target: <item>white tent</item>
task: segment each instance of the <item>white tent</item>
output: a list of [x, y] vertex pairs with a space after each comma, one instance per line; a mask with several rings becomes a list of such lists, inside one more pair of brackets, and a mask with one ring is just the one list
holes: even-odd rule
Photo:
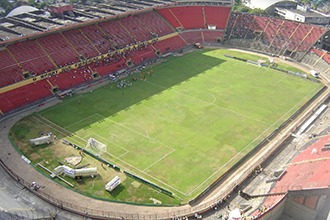
[[232, 210], [231, 210], [229, 214], [229, 220], [241, 220], [242, 218], [241, 211], [237, 208]]

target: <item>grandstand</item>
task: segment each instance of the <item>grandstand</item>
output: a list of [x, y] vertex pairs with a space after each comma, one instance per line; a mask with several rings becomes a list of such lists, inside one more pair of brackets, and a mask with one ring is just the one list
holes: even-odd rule
[[[171, 53], [193, 47], [196, 42], [206, 45], [225, 46], [241, 48], [275, 56], [284, 56], [304, 63], [325, 73], [330, 73], [330, 53], [313, 46], [328, 32], [325, 27], [299, 23], [276, 18], [235, 12], [231, 11], [232, 1], [219, 1], [206, 3], [161, 1], [132, 1], [128, 3], [124, 1], [111, 4], [101, 4], [102, 8], [91, 5], [83, 7], [79, 6], [59, 14], [66, 19], [61, 19], [57, 15], [52, 17], [39, 10], [31, 9], [27, 12], [22, 14], [14, 14], [1, 20], [0, 37], [0, 99], [0, 113], [4, 117], [33, 104], [41, 104], [50, 97], [54, 97], [65, 90], [74, 89], [79, 86], [86, 86], [107, 79], [109, 75], [141, 65]], [[278, 200], [268, 199], [265, 204], [270, 205], [278, 204]], [[310, 198], [310, 203], [315, 205], [319, 198]], [[317, 167], [325, 166], [320, 162], [312, 162]], [[211, 207], [202, 207], [203, 212]], [[291, 179], [286, 175], [283, 180]], [[300, 172], [298, 167], [294, 172]], [[322, 170], [318, 174], [326, 172]], [[294, 162], [298, 164], [300, 160]]]
[[[93, 82], [93, 74], [104, 77], [116, 71], [130, 67], [131, 61], [136, 66], [147, 60], [154, 59], [164, 54], [178, 50], [198, 42], [204, 42], [215, 43], [223, 38], [230, 9], [226, 6], [188, 6], [174, 5], [162, 7], [145, 9], [135, 13], [121, 14], [120, 18], [109, 16], [99, 20], [94, 20], [82, 25], [76, 25], [61, 28], [59, 32], [58, 27], [53, 30], [41, 32], [32, 36], [21, 37], [14, 41], [10, 40], [4, 41], [0, 44], [1, 48], [0, 55], [6, 62], [1, 63], [1, 72], [4, 76], [1, 81], [1, 95], [6, 102], [2, 102], [0, 108], [1, 112], [5, 113], [54, 95], [58, 92], [77, 86]], [[26, 16], [31, 18], [34, 11], [29, 11]], [[197, 13], [195, 19], [191, 22], [191, 15]], [[34, 26], [41, 26], [40, 22], [34, 21]], [[24, 14], [19, 14], [19, 19], [24, 20]], [[42, 90], [33, 89], [40, 85], [42, 84]], [[16, 94], [20, 94], [20, 99], [14, 98]], [[10, 16], [7, 20], [14, 21]], [[17, 92], [27, 90], [31, 90], [27, 92]], [[35, 95], [33, 91], [39, 91]]]
[[301, 151], [290, 163], [286, 165], [285, 170], [281, 171], [282, 175], [277, 179], [275, 180], [275, 186], [268, 192], [264, 195], [252, 195], [246, 194], [250, 199], [253, 197], [265, 197], [265, 195], [271, 195], [266, 197], [261, 209], [257, 210], [251, 214], [251, 218], [269, 218], [269, 216], [275, 216], [283, 218], [288, 218], [288, 216], [294, 216], [298, 219], [326, 219], [329, 211], [329, 183], [329, 179], [324, 174], [329, 172], [328, 167], [329, 162], [328, 160], [330, 152], [327, 147], [329, 136], [325, 136]]
[[226, 33], [226, 40], [229, 45], [237, 45], [241, 47], [266, 53], [273, 54], [277, 56], [288, 56], [297, 60], [300, 60], [305, 54], [320, 38], [320, 37], [326, 33], [326, 27], [317, 26], [295, 22], [271, 17], [259, 16], [241, 13], [231, 13]]

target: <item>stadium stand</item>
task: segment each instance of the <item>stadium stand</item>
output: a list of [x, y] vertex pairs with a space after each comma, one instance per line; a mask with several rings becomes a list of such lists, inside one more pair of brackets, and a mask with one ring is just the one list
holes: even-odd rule
[[48, 35], [44, 37], [38, 38], [37, 40], [42, 47], [55, 63], [58, 66], [63, 66], [75, 63], [79, 61], [78, 54], [77, 52], [61, 33], [53, 33], [55, 34]]
[[205, 20], [204, 14], [201, 6], [180, 6], [176, 7], [172, 7], [169, 9], [173, 15], [178, 21], [182, 26], [184, 29], [188, 30], [192, 29], [205, 28], [206, 23]]
[[163, 54], [165, 54], [179, 49], [185, 46], [186, 46], [186, 44], [183, 39], [179, 36], [178, 35], [161, 41], [156, 42], [154, 46]]
[[104, 22], [97, 24], [104, 32], [106, 35], [104, 36], [108, 39], [113, 42], [117, 49], [118, 48], [123, 47], [129, 44], [133, 40], [131, 36], [127, 32], [116, 20], [110, 20], [112, 21]]
[[207, 6], [176, 6], [178, 7], [162, 8], [157, 10], [160, 14], [170, 22], [174, 28], [179, 28], [188, 30], [193, 29], [203, 29], [208, 28], [209, 25], [214, 26], [218, 29], [225, 29], [231, 8], [227, 7]]
[[[291, 56], [294, 58], [301, 58], [303, 54], [295, 57], [295, 53], [301, 52], [305, 54], [326, 31], [325, 27], [320, 27], [307, 24], [290, 21], [274, 18], [235, 12], [231, 14], [230, 21], [228, 24], [226, 34], [229, 44], [233, 43], [235, 46], [248, 47], [251, 49], [263, 50], [261, 51], [281, 55], [286, 55]], [[252, 44], [243, 44], [243, 40], [249, 40]], [[229, 42], [233, 39], [239, 39], [240, 44], [235, 41]]]
[[192, 30], [194, 31], [188, 31], [180, 33], [180, 35], [185, 41], [190, 43], [191, 44], [198, 42], [203, 42], [201, 31], [197, 30], [199, 31]]
[[162, 18], [157, 12], [153, 11], [142, 14], [139, 14], [135, 16], [139, 21], [140, 25], [143, 24], [148, 31], [152, 34], [155, 34], [155, 36], [163, 36], [171, 33], [174, 32], [174, 31], [173, 27], [170, 26], [167, 21]]
[[27, 41], [20, 43], [13, 44], [7, 47], [7, 49], [12, 55], [15, 59], [22, 67], [23, 70], [31, 73], [31, 75], [38, 75], [45, 72], [53, 69], [57, 66], [52, 62], [44, 51], [36, 41], [32, 40], [29, 41]]
[[74, 48], [82, 58], [89, 58], [94, 57], [100, 54], [100, 53], [90, 39], [88, 39], [86, 35], [80, 30], [82, 29], [75, 29], [71, 30], [63, 32], [63, 34], [66, 39]]
[[115, 50], [112, 48], [114, 48], [112, 44], [108, 39], [104, 38], [105, 35], [101, 29], [96, 25], [89, 25], [91, 26], [87, 26], [80, 28], [82, 32], [91, 42], [97, 49], [101, 54], [104, 54], [112, 50]]
[[51, 89], [51, 85], [49, 84], [47, 80], [43, 80], [36, 82], [5, 92], [0, 94], [0, 100], [1, 98], [0, 107], [1, 111], [5, 113], [11, 111], [15, 109], [37, 101], [44, 98], [50, 97], [52, 94], [50, 90]]
[[206, 25], [209, 25], [216, 26], [216, 29], [225, 29], [228, 21], [228, 19], [231, 9], [230, 7], [222, 7], [208, 6], [204, 6], [204, 11], [206, 23]]
[[[127, 14], [123, 17], [114, 17], [110, 20], [106, 19], [65, 29], [32, 39], [27, 38], [23, 41], [9, 44], [0, 51], [0, 88], [11, 87], [0, 91], [0, 113], [6, 113], [55, 95], [56, 90], [63, 91], [81, 85], [91, 85], [94, 81], [95, 73], [102, 77], [106, 77], [115, 72], [126, 69], [131, 65], [139, 65], [151, 59], [170, 54], [174, 51], [181, 51], [185, 47], [198, 43], [212, 43], [221, 42], [225, 39], [231, 45], [279, 55], [287, 55], [297, 59], [302, 56], [295, 56], [296, 53], [302, 53], [304, 62], [312, 66], [316, 66], [326, 72], [330, 72], [330, 55], [325, 51], [312, 47], [315, 43], [325, 32], [326, 28], [268, 17], [232, 12], [230, 7], [198, 5], [184, 6], [173, 5], [146, 11], [140, 11], [136, 14]], [[318, 153], [313, 155], [310, 148], [303, 152], [293, 161], [294, 165], [288, 168], [287, 172], [271, 193], [284, 193], [275, 191], [284, 188], [290, 189], [292, 182], [305, 183], [299, 188], [329, 186], [329, 180], [324, 178], [320, 181], [322, 174], [328, 173], [326, 162], [318, 158], [319, 152], [325, 158], [329, 158], [329, 151], [323, 152], [320, 147], [327, 143], [327, 138], [325, 142], [314, 146]], [[317, 206], [318, 197], [311, 196], [306, 199], [295, 198], [297, 202], [313, 209]], [[277, 203], [283, 196], [272, 196], [265, 201], [265, 205], [271, 206]], [[29, 84], [18, 84], [28, 78]], [[259, 215], [264, 213], [255, 212]]]
[[[291, 207], [292, 207], [292, 204], [298, 204], [305, 207], [299, 210], [305, 210], [299, 215], [303, 215], [307, 219], [319, 219], [312, 216], [322, 213], [321, 204], [325, 202], [323, 199], [324, 194], [317, 193], [317, 190], [324, 189], [329, 187], [330, 179], [325, 175], [329, 172], [329, 168], [327, 165], [329, 162], [330, 150], [323, 150], [324, 146], [329, 143], [330, 137], [327, 135], [305, 149], [299, 153], [287, 167], [284, 175], [277, 181], [275, 185], [269, 193], [274, 195], [266, 198], [266, 199], [262, 205], [265, 209], [260, 209], [254, 212], [251, 217], [253, 219], [259, 219], [261, 216], [268, 217], [272, 215], [272, 213], [268, 214], [272, 209], [282, 203], [289, 202]], [[296, 208], [287, 208], [284, 212], [296, 211]], [[285, 191], [285, 194], [279, 195], [275, 195], [276, 193], [280, 193]], [[286, 199], [288, 190], [290, 199]], [[305, 190], [309, 193], [304, 193]]]
[[316, 70], [326, 73], [330, 73], [330, 56], [328, 52], [317, 48], [311, 48], [306, 54], [303, 58], [301, 62], [307, 64]]
[[202, 35], [203, 43], [211, 43], [220, 42], [218, 41], [222, 42], [224, 38], [224, 32], [222, 31], [201, 31]]
[[19, 81], [23, 80], [23, 78], [22, 71], [20, 67], [7, 50], [6, 49], [1, 51], [0, 52], [0, 61], [1, 59], [0, 66], [0, 87], [1, 87], [15, 83]]
[[144, 27], [139, 21], [140, 20], [135, 18], [137, 17], [133, 15], [132, 16], [128, 16], [124, 18], [118, 20], [118, 22], [127, 32], [132, 38], [134, 41], [135, 42], [144, 41], [151, 38], [151, 35]]
[[184, 40], [190, 44], [199, 43], [216, 43], [220, 41], [221, 43], [224, 38], [224, 33], [223, 31], [213, 30], [188, 30], [190, 31], [181, 32], [180, 35]]
[[183, 26], [178, 19], [171, 10], [170, 8], [161, 8], [163, 9], [158, 9], [157, 12], [165, 18], [173, 27], [177, 29], [178, 28], [183, 28]]
[[55, 86], [57, 86], [63, 90], [68, 89], [83, 83], [88, 80], [91, 80], [91, 70], [85, 67], [82, 67], [77, 69], [66, 71], [63, 73], [56, 75], [51, 76], [49, 79], [50, 82]]
[[[80, 25], [74, 25], [38, 36], [38, 35], [16, 42], [8, 43], [0, 52], [0, 58], [5, 61], [0, 63], [1, 74], [0, 87], [3, 97], [12, 95], [11, 90], [17, 94], [16, 87], [22, 86], [23, 90], [36, 88], [41, 84], [50, 85], [60, 91], [91, 82], [98, 76], [104, 77], [115, 72], [144, 62], [198, 43], [213, 43], [222, 42], [225, 38], [227, 43], [242, 47], [280, 54], [299, 51], [306, 53], [313, 44], [324, 32], [324, 28], [273, 18], [233, 12], [230, 7], [214, 5], [169, 5], [147, 10], [136, 11], [136, 13], [127, 13], [119, 16], [102, 19]], [[36, 99], [31, 97], [28, 102], [13, 101], [10, 108], [2, 107], [0, 109], [4, 113], [29, 103], [33, 103]], [[53, 88], [40, 89], [41, 94], [31, 96], [43, 98], [52, 95]], [[35, 77], [31, 85], [16, 84]]]
[[326, 62], [329, 64], [330, 64], [330, 56], [329, 52], [325, 51], [326, 50], [321, 50], [317, 48], [312, 48], [311, 51], [312, 52], [317, 55], [321, 58]]

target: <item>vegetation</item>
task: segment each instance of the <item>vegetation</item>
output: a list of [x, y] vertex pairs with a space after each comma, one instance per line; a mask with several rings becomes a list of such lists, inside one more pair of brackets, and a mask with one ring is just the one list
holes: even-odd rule
[[[80, 155], [78, 150], [62, 143], [64, 139], [85, 148], [88, 139], [92, 137], [107, 145], [107, 152], [101, 154], [101, 158], [121, 168], [121, 172], [116, 171], [91, 157], [85, 155], [80, 165], [90, 164], [89, 167], [97, 167], [100, 175], [95, 178], [84, 178], [80, 182], [64, 177], [74, 185], [76, 191], [105, 199], [144, 203], [174, 204], [185, 203], [199, 194], [280, 125], [321, 88], [319, 84], [271, 69], [241, 62], [224, 56], [226, 54], [254, 60], [263, 59], [260, 57], [228, 50], [197, 50], [186, 55], [172, 58], [133, 76], [125, 81], [134, 85], [123, 88], [117, 88], [119, 82], [110, 84], [97, 90], [88, 90], [83, 94], [78, 94], [64, 99], [62, 103], [34, 114], [18, 122], [11, 130], [11, 135], [21, 152], [35, 164], [40, 163], [52, 170], [67, 157]], [[58, 138], [50, 145], [33, 147], [28, 144], [29, 139], [51, 130]], [[126, 170], [173, 193], [174, 197], [168, 196], [125, 175], [122, 170]], [[104, 185], [117, 174], [124, 182], [112, 194], [104, 191]], [[135, 77], [136, 81], [131, 80]]]
[[233, 11], [248, 13], [253, 14], [257, 14], [261, 15], [266, 14], [265, 10], [258, 8], [252, 9], [244, 5], [241, 0], [236, 0], [234, 5], [233, 7]]

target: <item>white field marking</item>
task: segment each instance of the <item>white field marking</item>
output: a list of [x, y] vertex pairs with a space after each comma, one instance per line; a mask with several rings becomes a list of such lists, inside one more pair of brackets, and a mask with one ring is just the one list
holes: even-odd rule
[[214, 105], [215, 104], [217, 100], [216, 96], [212, 93], [211, 95], [213, 96], [213, 100], [211, 104]]
[[282, 81], [283, 80], [289, 77], [287, 76], [289, 75], [284, 75], [284, 77], [283, 77], [274, 83], [274, 85], [276, 85]]
[[[214, 105], [215, 105], [216, 100], [217, 100], [215, 95], [213, 94], [209, 94], [212, 95], [213, 99], [213, 101], [211, 102], [206, 102], [205, 100], [206, 104], [205, 106]], [[182, 103], [177, 101], [176, 97], [174, 94], [172, 97], [173, 102], [177, 104], [182, 106]]]
[[[119, 123], [109, 118], [106, 118], [110, 121], [117, 125], [133, 132], [139, 135], [148, 139], [153, 142], [157, 143], [165, 147], [170, 149], [171, 150], [175, 150], [175, 149], [165, 144], [160, 142], [160, 141], [153, 138], [147, 136], [143, 134], [142, 134], [139, 132], [126, 126], [121, 123]], [[100, 115], [100, 116], [104, 117], [101, 115]], [[125, 124], [127, 124], [126, 122]]]
[[130, 152], [128, 151], [118, 156], [118, 158], [120, 158], [124, 156]]
[[[255, 121], [264, 124], [269, 125], [271, 124], [262, 121], [258, 119], [243, 114], [232, 110], [216, 104], [215, 103], [211, 103], [197, 97], [192, 96], [188, 94], [181, 92], [177, 90], [173, 89], [174, 92], [184, 95], [193, 99], [195, 99], [208, 104], [208, 105], [212, 105], [219, 108], [224, 109], [224, 110], [243, 117], [251, 119]], [[168, 88], [163, 86], [162, 86], [158, 84], [150, 82], [151, 81], [145, 81], [148, 83], [156, 85], [163, 88]]]
[[[167, 184], [151, 175], [139, 169], [123, 160], [107, 152], [107, 154], [108, 154], [125, 164], [126, 164], [130, 167], [144, 174], [152, 179], [153, 179], [174, 190], [182, 194], [183, 195], [188, 196], [190, 195], [204, 183], [222, 169], [226, 164], [230, 162], [230, 161], [229, 161], [224, 165], [216, 171], [202, 183], [194, 189], [189, 193], [184, 193], [174, 187]], [[256, 139], [260, 137], [261, 135], [267, 131], [289, 112], [299, 104], [299, 103], [293, 107], [286, 113], [275, 122], [268, 128], [257, 137]], [[255, 141], [254, 140], [249, 144], [237, 154], [234, 157], [238, 156], [237, 155], [251, 144]], [[306, 97], [319, 88], [317, 87], [305, 96]], [[64, 130], [66, 129], [64, 129], [54, 123], [50, 122], [53, 124], [59, 127]], [[96, 114], [98, 115], [104, 118], [106, 118], [105, 117], [97, 113]], [[73, 135], [81, 139], [83, 139], [82, 138], [76, 135]], [[59, 131], [59, 133], [65, 134], [63, 132]], [[41, 122], [47, 125], [47, 124], [41, 121]], [[66, 131], [71, 134], [73, 133]], [[156, 85], [160, 86], [161, 85], [155, 84]], [[40, 114], [39, 116], [43, 118]], [[176, 195], [179, 199], [180, 197]], [[57, 130], [57, 131], [59, 130], [55, 129], [53, 130]], [[48, 121], [50, 120], [45, 119]], [[171, 148], [174, 150], [176, 149]], [[147, 82], [151, 83], [148, 81], [147, 81]], [[41, 120], [37, 119], [38, 120], [40, 121]], [[153, 140], [150, 138], [149, 138], [149, 139]]]
[[[236, 157], [243, 151], [247, 148], [255, 141], [267, 132], [279, 121], [293, 109], [298, 105], [300, 104], [300, 102], [298, 103], [290, 109], [277, 120], [271, 125], [266, 129], [257, 137], [245, 147], [232, 158], [225, 164], [217, 170], [210, 176], [198, 186], [189, 193], [188, 192], [188, 196], [190, 195], [196, 190], [200, 187], [213, 176], [226, 166], [226, 165]], [[304, 97], [306, 97], [308, 96], [316, 90], [318, 88], [315, 88], [309, 93]]]
[[189, 193], [187, 194], [190, 195], [196, 190], [200, 187], [213, 176], [216, 174], [228, 164], [244, 151], [246, 149], [252, 145], [252, 143], [253, 143], [268, 131], [269, 128], [273, 126], [271, 126], [265, 130], [259, 135], [248, 144], [240, 151], [236, 153], [233, 157], [222, 166], [213, 173], [207, 178], [199, 185]]
[[[279, 118], [279, 119], [275, 121], [272, 125], [273, 126], [281, 120], [286, 116], [295, 108], [303, 102], [303, 99], [291, 108], [285, 113], [280, 117]], [[312, 91], [305, 95], [307, 96], [303, 97], [306, 98], [316, 91], [318, 88], [317, 86], [315, 89], [311, 90]]]
[[[178, 192], [183, 195], [187, 196], [188, 194], [185, 193], [179, 190], [174, 187], [169, 185], [162, 181], [149, 174], [144, 171], [139, 169], [125, 161], [116, 156], [111, 154], [108, 152], [106, 152], [114, 158], [128, 165], [139, 172], [142, 173], [147, 176], [154, 180], [155, 180], [160, 183], [161, 183], [169, 188], [170, 188]], [[149, 138], [142, 134], [132, 129], [126, 128], [128, 127], [123, 126], [116, 122], [108, 118], [106, 119], [108, 119], [114, 123], [125, 128], [146, 138], [151, 140], [152, 141], [162, 145], [170, 149], [171, 149], [171, 153], [175, 151], [175, 149], [171, 147], [149, 137]], [[99, 114], [100, 116], [105, 118], [105, 117]], [[105, 123], [107, 123], [106, 121]]]
[[[43, 118], [43, 119], [49, 123], [49, 124], [46, 123], [35, 117], [32, 118], [34, 118], [40, 122], [48, 126], [65, 136], [68, 134], [72, 135], [72, 136], [76, 137], [81, 140], [85, 142], [86, 142], [88, 141], [84, 139], [77, 135], [70, 132], [56, 124], [52, 122], [40, 115], [38, 116], [42, 118]], [[51, 123], [54, 126], [50, 126]], [[68, 133], [64, 133], [63, 131], [67, 132]]]
[[[148, 131], [144, 128], [142, 126], [138, 126], [134, 125], [136, 127], [140, 128], [145, 131], [147, 137], [149, 138], [150, 137]], [[131, 125], [131, 123], [122, 123], [120, 124], [127, 125]]]
[[[149, 174], [144, 171], [143, 171], [138, 168], [137, 168], [129, 163], [114, 155], [108, 152], [105, 153], [111, 156], [122, 163], [127, 165], [134, 170], [140, 173], [142, 173], [152, 179], [160, 183], [161, 183], [167, 187], [177, 192], [178, 192], [183, 195], [187, 196], [188, 194], [185, 193], [179, 190], [172, 186], [171, 186], [164, 182]], [[175, 196], [181, 199], [183, 199], [177, 195]], [[111, 162], [115, 164], [115, 162], [113, 161], [109, 161]]]
[[69, 125], [63, 128], [67, 129], [71, 127], [84, 121], [89, 119], [90, 118], [94, 117], [95, 116], [100, 117], [96, 114], [93, 114], [80, 120]]
[[[125, 164], [141, 173], [142, 173], [152, 179], [162, 184], [168, 188], [169, 188], [183, 195], [187, 196], [187, 194], [179, 190], [174, 187], [169, 185], [162, 181], [147, 173], [139, 169], [125, 161], [116, 156], [111, 154], [108, 151], [107, 154], [108, 154], [119, 161], [120, 161]], [[51, 126], [40, 120], [35, 117], [33, 117], [42, 123], [52, 128], [60, 133], [64, 135], [66, 135], [65, 133]], [[71, 133], [67, 131], [69, 133], [73, 135], [79, 139], [85, 141], [83, 142], [87, 142], [87, 140], [85, 140], [79, 136]], [[49, 122], [52, 124], [58, 127], [61, 127], [52, 122]], [[175, 196], [181, 199], [183, 199], [177, 195]], [[171, 148], [169, 149], [176, 150], [172, 148]], [[62, 128], [60, 128], [63, 130], [66, 130]], [[98, 114], [99, 115], [103, 117], [102, 115]], [[48, 121], [50, 120], [45, 119]], [[41, 116], [40, 116], [40, 117], [44, 118]]]
[[151, 164], [142, 171], [145, 171], [151, 167], [159, 162], [174, 152], [176, 150], [174, 150], [170, 151], [170, 152], [166, 154], [162, 157], [153, 163]]
[[62, 103], [58, 105], [53, 106], [48, 109], [44, 110], [42, 114], [46, 113], [55, 109], [71, 103], [77, 101], [78, 101], [78, 97], [83, 97], [83, 95], [81, 94], [75, 95], [75, 98], [72, 99], [72, 100], [64, 102], [64, 104], [62, 100], [60, 100]]

